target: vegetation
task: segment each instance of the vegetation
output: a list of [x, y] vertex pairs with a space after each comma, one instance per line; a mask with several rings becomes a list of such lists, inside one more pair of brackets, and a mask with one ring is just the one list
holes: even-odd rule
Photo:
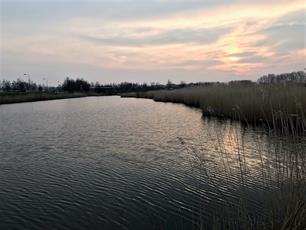
[[306, 115], [306, 87], [302, 84], [295, 83], [285, 84], [273, 83], [275, 84], [262, 84], [233, 82], [227, 84], [223, 83], [205, 84], [180, 89], [143, 92], [124, 94], [121, 96], [128, 97], [132, 97], [149, 98], [158, 101], [180, 103], [194, 107], [201, 108], [204, 116], [213, 116], [223, 118], [228, 118], [241, 121], [246, 124], [258, 125], [260, 124], [268, 126], [270, 129], [279, 128], [282, 132], [289, 131], [302, 133], [306, 132], [305, 113]]
[[[39, 85], [31, 81], [26, 81], [19, 79], [11, 82], [7, 80], [3, 80], [0, 84], [0, 92], [43, 92], [55, 92], [53, 91], [62, 92], [92, 92], [101, 93], [109, 95], [114, 95], [127, 92], [142, 92], [151, 90], [172, 89], [184, 88], [187, 84], [183, 82], [179, 84], [175, 84], [169, 81], [165, 85], [158, 83], [150, 83], [152, 84], [142, 83], [144, 84], [126, 82], [109, 84], [101, 84], [98, 82], [94, 83], [90, 83], [83, 79], [78, 79], [66, 78], [63, 83], [55, 87], [50, 87], [42, 85]], [[192, 83], [188, 85], [196, 85], [201, 83], [192, 84]]]
[[93, 85], [92, 86], [92, 90], [98, 93], [103, 93], [109, 95], [117, 95], [122, 93], [131, 92], [143, 92], [151, 90], [157, 90], [164, 89], [167, 87], [163, 85], [158, 83], [154, 83], [148, 84], [144, 83], [142, 84], [125, 82], [116, 84], [105, 84], [105, 85], [97, 83]]
[[93, 94], [78, 93], [58, 92], [30, 92], [26, 93], [18, 92], [8, 92], [4, 93], [0, 93], [0, 104], [6, 104], [24, 102], [31, 102], [35, 101], [52, 100], [58, 99], [73, 98], [83, 97], [90, 96], [96, 96]]
[[[195, 210], [199, 214], [195, 222], [195, 229], [262, 229], [285, 230], [306, 230], [306, 148], [305, 144], [306, 124], [306, 101], [305, 72], [277, 75], [270, 75], [260, 78], [257, 83], [246, 81], [237, 81], [226, 83], [208, 83], [195, 85], [180, 89], [128, 93], [121, 95], [127, 97], [136, 97], [152, 99], [156, 101], [180, 103], [201, 109], [205, 117], [227, 118], [238, 121], [243, 125], [241, 134], [225, 128], [221, 130], [212, 130], [217, 133], [217, 137], [215, 149], [220, 153], [220, 161], [222, 165], [219, 173], [235, 180], [233, 185], [240, 198], [235, 204], [228, 203], [221, 209], [217, 208], [211, 219], [203, 221], [202, 210]], [[200, 180], [213, 182], [216, 178], [207, 170], [210, 160], [204, 153], [191, 150], [190, 155], [193, 160], [193, 170], [197, 171], [196, 176], [201, 175]], [[254, 162], [248, 160], [249, 153], [244, 144], [244, 138], [251, 138], [243, 135], [246, 127], [256, 130], [255, 135], [253, 152], [260, 155], [260, 161], [255, 164], [256, 170], [252, 171]], [[254, 186], [252, 179], [256, 175], [256, 198], [251, 197], [248, 185]], [[275, 143], [268, 146], [263, 146], [264, 141], [260, 138], [275, 139]], [[215, 186], [215, 192], [220, 194], [224, 192], [223, 187]], [[285, 148], [283, 144], [284, 140], [291, 144]], [[201, 188], [201, 181], [198, 181], [199, 190], [206, 188]], [[256, 131], [264, 134], [256, 137]], [[254, 202], [259, 210], [254, 211]], [[266, 130], [257, 126], [266, 126]]]
[[299, 83], [306, 83], [306, 77], [305, 72], [301, 71], [297, 72], [287, 73], [277, 75], [273, 74], [269, 74], [261, 77], [261, 78], [258, 79], [258, 83], [269, 83], [267, 84], [276, 83], [286, 83], [290, 82]]
[[[223, 129], [217, 130], [212, 130], [212, 136], [217, 137], [215, 145], [215, 150], [220, 154], [220, 165], [216, 166], [220, 175], [226, 175], [222, 182], [231, 184], [233, 190], [239, 194], [239, 198], [235, 204], [227, 200], [221, 209], [217, 209], [212, 215], [216, 217], [206, 221], [201, 221], [201, 215], [195, 229], [250, 229], [255, 230], [259, 229], [288, 230], [306, 230], [306, 159], [305, 138], [287, 133], [280, 136], [271, 130], [264, 136], [264, 131], [252, 132], [252, 139], [254, 143], [254, 147], [250, 153], [244, 144], [250, 141], [250, 136], [244, 135], [244, 132], [237, 132], [237, 128], [230, 128], [234, 125], [229, 123], [223, 125]], [[205, 152], [190, 151], [194, 170], [201, 175], [201, 180], [205, 181], [203, 186], [209, 181], [213, 186], [216, 179], [212, 173], [208, 170], [211, 163]], [[214, 192], [223, 195], [225, 200], [227, 192], [221, 185], [221, 189], [216, 183]], [[199, 181], [199, 190], [206, 189], [201, 187], [201, 181]], [[259, 155], [259, 159], [254, 161], [255, 157]], [[268, 138], [269, 144], [264, 144]], [[197, 211], [201, 214], [201, 209]]]
[[26, 81], [19, 79], [15, 80], [17, 81], [12, 81], [12, 82], [5, 80], [4, 79], [1, 83], [0, 81], [0, 91], [9, 92], [26, 92], [30, 91], [32, 92], [37, 91], [41, 91], [43, 90], [43, 86], [41, 85], [39, 85], [29, 80], [30, 81]]
[[78, 79], [74, 80], [75, 79], [66, 78], [64, 82], [59, 88], [60, 88], [64, 91], [69, 92], [88, 92], [90, 89], [90, 84], [86, 81], [82, 79]]
[[77, 97], [92, 96], [117, 95], [124, 93], [131, 92], [143, 92], [151, 90], [172, 89], [176, 89], [181, 88], [187, 86], [183, 82], [179, 84], [174, 84], [169, 81], [166, 85], [164, 85], [157, 83], [146, 84], [132, 83], [126, 82], [115, 84], [110, 84], [90, 83], [83, 79], [78, 79], [66, 78], [63, 83], [55, 87], [50, 87], [43, 85], [39, 85], [31, 81], [26, 81], [19, 79], [11, 82], [6, 80], [0, 81], [0, 104], [23, 102], [58, 99]]
[[222, 118], [228, 118], [242, 121], [243, 123], [255, 125], [262, 124], [267, 126], [272, 129], [279, 128], [284, 132], [286, 130], [296, 131], [300, 133], [306, 132], [306, 125], [304, 117], [306, 113], [306, 74], [301, 71], [290, 73], [277, 75], [271, 74], [262, 77], [258, 79], [257, 83], [249, 81], [234, 81], [227, 83], [195, 83], [187, 84], [183, 82], [179, 84], [174, 84], [169, 81], [164, 85], [158, 83], [144, 84], [131, 83], [125, 82], [117, 84], [110, 84], [90, 83], [83, 79], [76, 79], [66, 78], [62, 85], [55, 87], [48, 87], [37, 84], [31, 81], [25, 81], [18, 79], [12, 82], [3, 80], [0, 85], [0, 104], [8, 103], [65, 98], [72, 97], [98, 95], [120, 95], [128, 97], [135, 97], [150, 98], [159, 101], [181, 103], [191, 106], [201, 108], [204, 116], [214, 116]]

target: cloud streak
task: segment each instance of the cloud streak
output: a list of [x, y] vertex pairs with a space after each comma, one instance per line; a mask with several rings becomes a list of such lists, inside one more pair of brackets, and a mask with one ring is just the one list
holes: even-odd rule
[[[160, 31], [156, 33], [156, 29], [149, 30], [149, 29], [144, 30], [141, 28], [137, 28], [134, 30], [130, 31], [130, 33], [125, 33], [129, 35], [120, 34], [109, 36], [80, 35], [80, 38], [97, 43], [107, 45], [130, 46], [134, 46], [138, 47], [147, 46], [175, 44], [205, 44], [216, 42], [221, 36], [225, 36], [230, 30], [230, 28], [215, 28], [187, 29], [189, 28], [170, 30]], [[146, 32], [142, 34], [139, 30]]]

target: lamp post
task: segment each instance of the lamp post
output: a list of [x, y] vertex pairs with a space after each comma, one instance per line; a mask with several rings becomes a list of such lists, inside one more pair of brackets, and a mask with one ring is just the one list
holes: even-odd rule
[[59, 92], [61, 87], [60, 85], [60, 81], [58, 79], [57, 81], [57, 85], [58, 83], [57, 88], [58, 93]]
[[46, 86], [43, 82], [43, 85], [46, 92], [48, 88], [48, 81], [45, 77], [41, 79], [46, 82]]
[[[28, 90], [30, 91], [31, 90], [31, 80], [30, 80], [30, 74], [26, 73], [23, 74], [24, 76], [27, 76], [28, 79]], [[24, 89], [27, 90], [27, 89]], [[26, 87], [25, 87], [26, 88]]]
[[23, 74], [23, 75], [28, 77], [28, 82], [30, 85], [30, 74], [26, 73]]

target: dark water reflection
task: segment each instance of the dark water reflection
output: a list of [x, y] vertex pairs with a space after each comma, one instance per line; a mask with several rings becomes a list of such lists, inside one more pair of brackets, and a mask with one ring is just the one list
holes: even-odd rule
[[[266, 150], [275, 148], [277, 142], [263, 134], [250, 130], [243, 130], [239, 124], [203, 119], [200, 112], [181, 105], [158, 103], [149, 100], [135, 99], [122, 99], [118, 97], [85, 98], [6, 105], [0, 107], [0, 229], [162, 229], [188, 229], [201, 218], [205, 222], [210, 223], [212, 216], [228, 208], [234, 208], [241, 196], [241, 177], [244, 182], [244, 188], [248, 190], [250, 204], [255, 213], [261, 208], [261, 198], [265, 196], [266, 182], [276, 179], [267, 172], [277, 157], [274, 153]], [[281, 148], [286, 149], [286, 144]]]

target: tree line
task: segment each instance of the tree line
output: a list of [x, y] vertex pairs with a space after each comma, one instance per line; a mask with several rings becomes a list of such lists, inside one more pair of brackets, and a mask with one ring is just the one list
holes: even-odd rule
[[0, 90], [4, 91], [5, 92], [26, 92], [39, 91], [43, 91], [44, 86], [35, 83], [32, 81], [26, 81], [19, 79], [18, 79], [14, 81], [2, 80], [4, 81], [0, 82]]
[[146, 83], [134, 83], [126, 82], [109, 84], [91, 83], [81, 78], [74, 79], [70, 78], [66, 78], [63, 83], [55, 87], [50, 87], [42, 85], [37, 84], [32, 81], [27, 81], [20, 79], [13, 81], [4, 80], [0, 82], [0, 91], [5, 92], [60, 92], [62, 91], [71, 93], [76, 92], [82, 92], [86, 93], [88, 92], [92, 92], [111, 95], [116, 94], [128, 92], [140, 91], [144, 91], [164, 89], [168, 89], [181, 88], [186, 86], [187, 84], [183, 82], [179, 84], [175, 84], [170, 81], [167, 82], [167, 84], [153, 83], [148, 84]]
[[297, 71], [299, 72], [286, 73], [275, 75], [276, 74], [271, 74], [265, 75], [259, 78], [257, 82], [260, 83], [266, 84], [279, 83], [290, 83], [288, 82], [295, 83], [306, 83], [306, 73], [303, 71]]
[[[92, 92], [110, 95], [123, 93], [130, 92], [140, 92], [154, 90], [169, 89], [176, 89], [185, 87], [190, 86], [201, 85], [222, 84], [226, 83], [214, 82], [208, 82], [188, 83], [182, 82], [178, 84], [172, 83], [169, 79], [166, 84], [154, 83], [146, 84], [148, 83], [134, 83], [126, 82], [109, 84], [91, 83], [81, 78], [73, 79], [67, 77], [64, 82], [56, 87], [49, 87], [44, 85], [38, 84], [30, 80], [26, 81], [21, 79], [18, 79], [14, 81], [10, 81], [6, 80], [0, 81], [0, 91], [5, 92], [46, 92], [44, 91], [53, 92], [59, 92], [61, 91], [74, 93], [72, 92]], [[240, 85], [259, 84], [292, 83], [302, 83], [306, 85], [306, 73], [302, 71], [297, 72], [287, 73], [277, 75], [273, 74], [264, 75], [257, 80], [257, 82], [253, 82], [249, 80], [236, 81], [232, 81], [226, 84], [238, 84]]]

